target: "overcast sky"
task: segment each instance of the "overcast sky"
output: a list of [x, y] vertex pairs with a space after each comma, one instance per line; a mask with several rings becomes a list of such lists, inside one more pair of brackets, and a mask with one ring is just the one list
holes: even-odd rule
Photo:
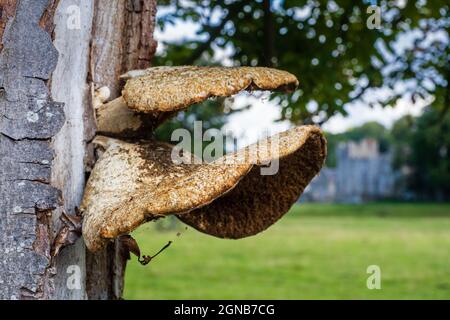
[[[262, 136], [285, 130], [291, 125], [288, 122], [278, 123], [273, 122], [280, 116], [280, 108], [272, 102], [268, 101], [266, 95], [262, 95], [240, 94], [234, 98], [234, 107], [237, 108], [245, 105], [249, 103], [253, 106], [249, 109], [232, 115], [225, 129], [231, 131], [239, 138], [238, 142], [239, 146], [243, 146], [255, 141]], [[424, 101], [417, 101], [414, 106], [409, 99], [403, 99], [393, 108], [383, 108], [379, 107], [371, 108], [366, 105], [359, 103], [355, 103], [345, 106], [348, 116], [344, 117], [339, 115], [333, 117], [322, 127], [328, 131], [334, 133], [342, 132], [352, 127], [357, 126], [369, 121], [377, 121], [388, 127], [389, 127], [398, 119], [407, 114], [419, 115], [424, 105]], [[166, 27], [166, 30], [162, 31], [158, 28], [155, 33], [156, 39], [160, 41], [181, 41], [187, 39], [192, 39], [197, 37], [196, 32], [198, 29], [198, 24], [191, 22], [178, 21], [175, 25]], [[215, 60], [219, 60], [228, 64], [232, 64], [227, 59], [229, 52], [217, 49], [215, 52]], [[371, 97], [386, 95], [388, 93], [378, 90], [379, 91], [369, 92], [366, 96], [369, 101]], [[159, 43], [158, 53], [164, 50], [163, 44]], [[166, 11], [159, 10], [158, 15], [166, 13]], [[406, 38], [404, 44], [408, 42]]]

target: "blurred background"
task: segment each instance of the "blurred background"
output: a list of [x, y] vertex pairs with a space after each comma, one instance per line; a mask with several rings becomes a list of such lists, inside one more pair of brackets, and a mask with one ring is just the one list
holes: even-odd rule
[[[335, 299], [450, 298], [450, 90], [450, 4], [446, 1], [433, 0], [361, 1], [265, 0], [253, 1], [211, 0], [198, 1], [180, 0], [176, 1], [158, 1], [158, 50], [154, 65], [182, 65], [269, 66], [289, 71], [299, 78], [300, 86], [293, 94], [243, 93], [227, 99], [214, 99], [193, 107], [160, 127], [156, 134], [159, 139], [169, 141], [173, 130], [179, 128], [194, 129], [194, 121], [201, 120], [204, 130], [214, 128], [233, 138], [235, 143], [226, 145], [227, 153], [256, 141], [262, 136], [283, 131], [294, 125], [317, 124], [325, 130], [328, 141], [328, 160], [320, 175], [314, 179], [299, 201], [280, 222], [260, 235], [237, 242], [211, 238], [185, 226], [173, 218], [143, 226], [134, 233], [144, 253], [154, 253], [170, 240], [174, 243], [146, 267], [133, 260], [127, 267], [125, 299]], [[380, 267], [381, 289], [371, 289], [367, 285], [371, 266]]]

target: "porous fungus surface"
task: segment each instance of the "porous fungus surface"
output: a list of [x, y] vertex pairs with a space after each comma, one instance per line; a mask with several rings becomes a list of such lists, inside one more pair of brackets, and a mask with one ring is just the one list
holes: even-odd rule
[[[318, 173], [323, 164], [327, 146], [319, 128], [312, 126], [304, 126], [295, 128], [223, 157], [211, 163], [175, 163], [172, 156], [173, 146], [155, 141], [144, 141], [137, 143], [129, 143], [107, 137], [98, 137], [96, 142], [104, 147], [105, 151], [95, 166], [87, 185], [81, 208], [84, 217], [83, 234], [88, 247], [92, 252], [102, 248], [108, 240], [130, 232], [143, 223], [170, 214], [176, 214], [185, 222], [203, 232], [224, 238], [239, 238], [257, 233], [265, 229], [280, 218], [296, 200], [310, 180]], [[279, 169], [275, 175], [261, 175], [261, 167], [273, 160], [279, 160]], [[185, 152], [184, 158], [193, 160], [193, 156]]]
[[284, 91], [291, 92], [299, 85], [296, 77], [288, 72], [271, 68], [259, 67], [211, 67], [189, 66], [179, 66], [177, 67], [154, 67], [146, 70], [132, 71], [123, 76], [128, 80], [122, 93], [129, 108], [145, 113], [168, 112], [184, 109], [193, 104], [199, 103], [211, 97], [228, 97], [245, 90], [251, 91], [258, 90]]
[[91, 251], [96, 251], [102, 248], [108, 240], [130, 232], [144, 222], [155, 219], [171, 213], [185, 212], [206, 204], [229, 190], [251, 169], [251, 165], [245, 164], [234, 166], [232, 170], [227, 167], [216, 165], [186, 164], [175, 164], [172, 160], [171, 155], [173, 146], [161, 142], [149, 141], [133, 144], [110, 138], [98, 137], [96, 142], [103, 145], [106, 150], [97, 163], [87, 183], [81, 209], [84, 217], [83, 234], [86, 244]]
[[254, 235], [263, 231], [278, 221], [291, 207], [299, 198], [305, 188], [321, 169], [326, 155], [326, 142], [320, 130], [305, 130], [300, 138], [302, 143], [300, 147], [292, 153], [282, 153], [279, 163], [279, 172], [274, 175], [261, 175], [261, 167], [255, 165], [251, 170], [232, 191], [207, 206], [192, 211], [186, 214], [177, 216], [185, 223], [204, 233], [222, 238], [238, 239]]

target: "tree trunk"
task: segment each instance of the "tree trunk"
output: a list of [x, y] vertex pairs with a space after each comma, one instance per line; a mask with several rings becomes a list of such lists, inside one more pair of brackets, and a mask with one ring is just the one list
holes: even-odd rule
[[82, 197], [87, 174], [95, 161], [93, 148], [90, 143], [95, 134], [95, 123], [91, 100], [93, 87], [109, 86], [113, 98], [120, 95], [121, 84], [117, 77], [126, 70], [148, 67], [156, 48], [153, 36], [157, 0], [0, 0], [0, 35], [2, 39], [0, 59], [0, 250], [2, 257], [0, 264], [0, 299], [118, 299], [122, 294], [126, 259], [118, 243], [112, 243], [105, 251], [94, 254], [87, 251], [81, 238], [72, 246], [64, 248], [57, 257], [52, 257], [52, 243], [63, 225], [60, 218], [63, 212], [74, 215]]

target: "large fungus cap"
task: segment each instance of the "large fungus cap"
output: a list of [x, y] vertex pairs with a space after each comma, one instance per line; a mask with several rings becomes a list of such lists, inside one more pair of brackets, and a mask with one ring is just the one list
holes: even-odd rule
[[[255, 234], [266, 229], [288, 211], [310, 181], [321, 170], [326, 154], [326, 143], [321, 130], [313, 126], [297, 127], [209, 163], [197, 164], [176, 164], [173, 159], [174, 146], [160, 142], [148, 141], [133, 144], [110, 138], [98, 137], [95, 142], [105, 149], [89, 178], [81, 208], [84, 216], [83, 233], [87, 247], [92, 251], [100, 250], [109, 240], [132, 231], [142, 223], [170, 214], [176, 214], [186, 223], [203, 232], [220, 237], [239, 238]], [[275, 175], [261, 175], [260, 169], [270, 161], [279, 163], [279, 169]], [[190, 154], [185, 153], [183, 159], [194, 159]]]
[[178, 67], [156, 67], [145, 70], [132, 71], [123, 76], [127, 81], [123, 91], [123, 96], [129, 108], [145, 113], [170, 112], [184, 109], [193, 104], [200, 103], [211, 97], [228, 97], [245, 90], [293, 91], [298, 85], [298, 81], [295, 76], [285, 71], [262, 67], [211, 67], [189, 66], [180, 66]]
[[183, 222], [204, 233], [221, 238], [238, 239], [255, 235], [265, 230], [280, 219], [292, 206], [299, 198], [310, 181], [318, 174], [322, 167], [326, 156], [326, 141], [320, 130], [316, 127], [310, 126], [303, 126], [281, 134], [279, 148], [279, 167], [277, 173], [273, 175], [262, 175], [260, 165], [255, 165], [233, 190], [217, 199], [209, 205], [178, 216]]

